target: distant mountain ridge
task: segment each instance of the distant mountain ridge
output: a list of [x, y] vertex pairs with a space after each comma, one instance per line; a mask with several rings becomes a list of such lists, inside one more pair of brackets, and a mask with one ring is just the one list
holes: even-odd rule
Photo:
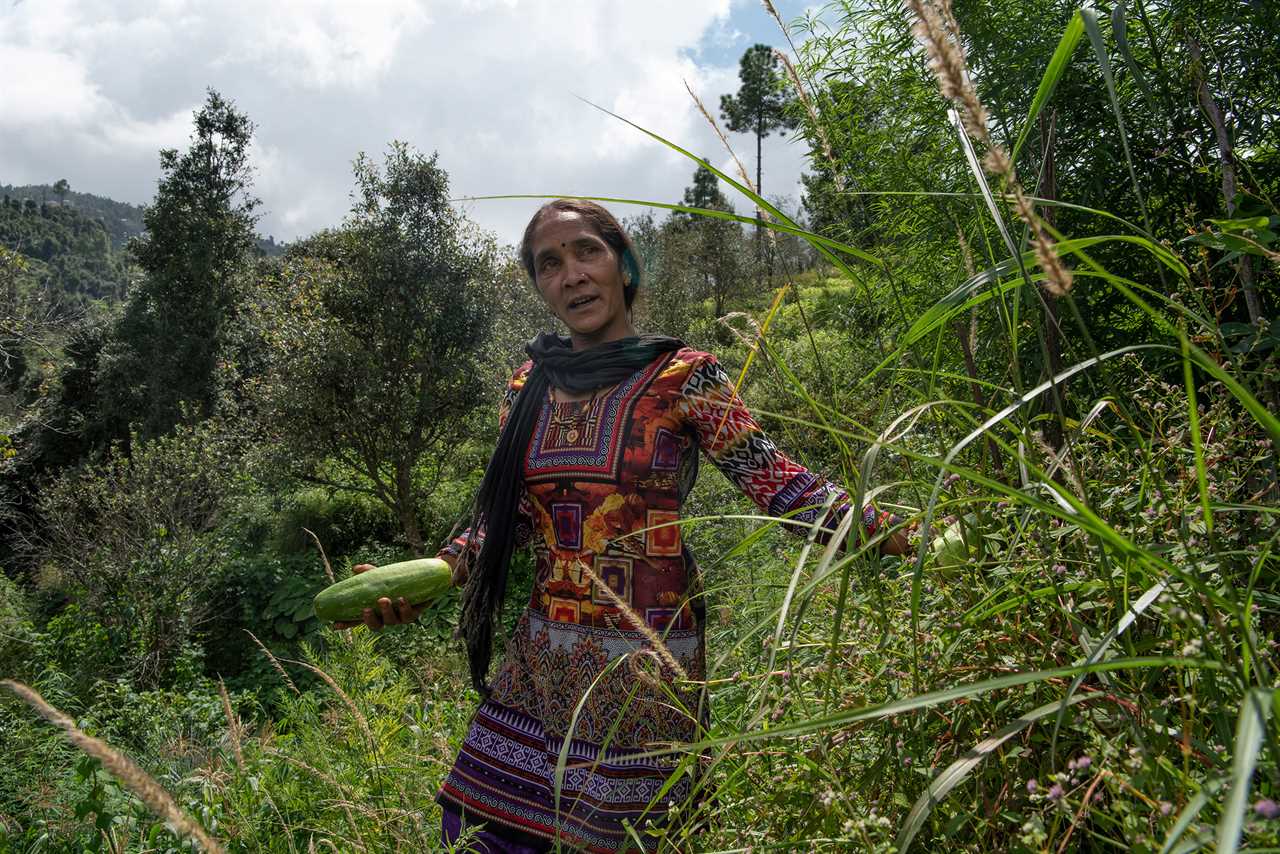
[[[102, 221], [114, 249], [122, 250], [129, 239], [144, 232], [143, 207], [113, 200], [102, 196], [70, 190], [63, 195], [68, 206], [77, 208], [80, 213], [92, 219], [98, 219]], [[21, 201], [31, 199], [38, 203], [57, 203], [61, 198], [52, 185], [24, 185], [20, 186], [0, 185], [0, 194]]]
[[[99, 195], [70, 190], [61, 195], [67, 206], [76, 208], [81, 214], [91, 219], [101, 220], [115, 250], [123, 250], [130, 238], [144, 234], [146, 229], [143, 219], [144, 206], [121, 202]], [[0, 196], [7, 196], [20, 202], [30, 199], [39, 204], [60, 202], [60, 197], [53, 185], [12, 185], [0, 184]], [[267, 257], [277, 257], [285, 252], [286, 244], [275, 242], [273, 238], [258, 237], [257, 246]]]

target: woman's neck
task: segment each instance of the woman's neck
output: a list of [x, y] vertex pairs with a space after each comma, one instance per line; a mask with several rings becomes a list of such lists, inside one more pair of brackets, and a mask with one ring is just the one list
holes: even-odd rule
[[636, 336], [637, 332], [632, 324], [628, 313], [627, 317], [620, 323], [612, 324], [608, 327], [590, 335], [584, 336], [570, 332], [570, 338], [571, 346], [574, 351], [586, 350], [613, 341]]

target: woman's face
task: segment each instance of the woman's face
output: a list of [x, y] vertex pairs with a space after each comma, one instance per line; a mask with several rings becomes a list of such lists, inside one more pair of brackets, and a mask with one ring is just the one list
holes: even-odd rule
[[568, 328], [574, 349], [583, 349], [635, 334], [627, 315], [623, 282], [618, 255], [580, 214], [572, 211], [551, 211], [536, 226], [531, 244], [535, 282], [542, 297], [550, 309]]

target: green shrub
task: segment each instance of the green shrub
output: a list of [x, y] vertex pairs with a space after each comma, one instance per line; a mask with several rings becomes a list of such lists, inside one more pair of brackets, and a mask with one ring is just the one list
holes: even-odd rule
[[396, 522], [387, 506], [371, 498], [346, 491], [336, 491], [315, 487], [296, 491], [285, 498], [275, 519], [269, 546], [275, 551], [284, 555], [304, 553], [314, 555], [315, 543], [305, 530], [310, 530], [317, 536], [331, 556], [351, 553], [368, 543], [393, 541], [398, 533]]

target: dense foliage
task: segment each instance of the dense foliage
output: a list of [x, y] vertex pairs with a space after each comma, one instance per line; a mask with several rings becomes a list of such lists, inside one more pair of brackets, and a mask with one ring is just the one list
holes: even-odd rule
[[[898, 511], [915, 530], [916, 555], [889, 559], [851, 530], [842, 551], [761, 524], [724, 477], [705, 470], [686, 508], [686, 539], [704, 571], [712, 719], [699, 744], [669, 747], [705, 789], [671, 827], [643, 830], [661, 850], [1259, 851], [1280, 845], [1278, 476], [1280, 103], [1270, 77], [1280, 46], [1275, 4], [1152, 2], [1083, 9], [1052, 1], [908, 3], [842, 2], [789, 28], [799, 45], [790, 70], [768, 48], [747, 52], [740, 95], [775, 102], [810, 147], [807, 224], [700, 160], [676, 213], [628, 219], [648, 276], [639, 324], [717, 352], [778, 444], [863, 499]], [[26, 236], [0, 254], [0, 283], [10, 295], [4, 346], [32, 366], [32, 344], [54, 329], [58, 350], [12, 400], [2, 485], [8, 512], [0, 590], [0, 675], [32, 684], [87, 731], [129, 754], [229, 851], [438, 850], [435, 786], [448, 768], [476, 701], [453, 633], [457, 597], [437, 601], [416, 624], [375, 634], [322, 629], [309, 606], [314, 593], [353, 562], [387, 563], [440, 542], [468, 505], [493, 440], [495, 398], [525, 339], [548, 321], [517, 262], [448, 207], [448, 179], [437, 160], [392, 143], [382, 166], [360, 157], [349, 219], [268, 259], [255, 249], [248, 118], [211, 92], [187, 151], [163, 154], [165, 177], [132, 256], [141, 273], [118, 315], [68, 328], [45, 320], [20, 299], [45, 271], [30, 234], [78, 234], [59, 254], [110, 259], [108, 238], [64, 200], [0, 209], [0, 224]], [[0, 703], [0, 849], [149, 851], [182, 844], [125, 784], [6, 695]], [[755, 256], [736, 203], [769, 212], [773, 268]]]

